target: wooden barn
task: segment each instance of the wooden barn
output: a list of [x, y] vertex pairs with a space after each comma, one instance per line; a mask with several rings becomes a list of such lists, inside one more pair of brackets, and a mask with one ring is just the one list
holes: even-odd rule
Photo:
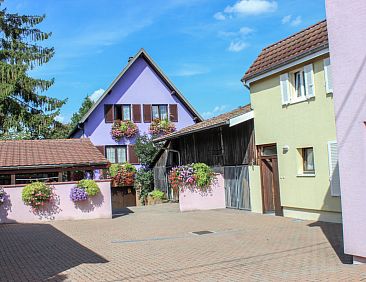
[[226, 195], [226, 207], [250, 210], [250, 188], [248, 166], [254, 164], [256, 160], [254, 133], [253, 113], [250, 104], [218, 116], [184, 128], [175, 132], [161, 137], [154, 140], [154, 142], [164, 142], [164, 147], [157, 155], [154, 162], [154, 170], [155, 188], [166, 192], [170, 198], [174, 198], [167, 182], [167, 174], [171, 168], [175, 166], [199, 162], [205, 163], [213, 167], [216, 172], [224, 175]]

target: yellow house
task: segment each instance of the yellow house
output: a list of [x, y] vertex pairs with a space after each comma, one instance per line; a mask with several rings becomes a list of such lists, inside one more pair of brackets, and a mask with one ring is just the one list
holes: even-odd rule
[[267, 213], [305, 219], [337, 222], [341, 222], [341, 209], [336, 136], [335, 119], [333, 104], [332, 85], [330, 74], [330, 64], [326, 21], [322, 21], [268, 47], [264, 48], [242, 79], [245, 86], [249, 88], [252, 107], [254, 111], [255, 139], [258, 157], [258, 165], [252, 167], [251, 178], [251, 197], [252, 211]]

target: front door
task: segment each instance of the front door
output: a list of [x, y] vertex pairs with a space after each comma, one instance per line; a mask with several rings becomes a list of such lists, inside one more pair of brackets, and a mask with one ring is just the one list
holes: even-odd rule
[[278, 174], [278, 170], [277, 153], [276, 144], [272, 144], [268, 145], [264, 145], [258, 146], [258, 154], [260, 162], [261, 176], [262, 195], [263, 213], [275, 213], [275, 215], [282, 215], [282, 209], [280, 200], [279, 179]]

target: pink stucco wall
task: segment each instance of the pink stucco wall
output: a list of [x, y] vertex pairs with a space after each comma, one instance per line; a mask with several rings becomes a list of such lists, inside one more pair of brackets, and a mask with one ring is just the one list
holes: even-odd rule
[[87, 201], [76, 204], [70, 200], [70, 189], [76, 185], [76, 183], [55, 183], [51, 184], [54, 190], [55, 195], [53, 204], [48, 204], [37, 212], [33, 212], [30, 207], [24, 204], [21, 197], [21, 193], [24, 186], [7, 187], [4, 189], [7, 195], [7, 200], [0, 207], [0, 223], [15, 223], [13, 222], [25, 223], [55, 220], [73, 220], [84, 219], [107, 218], [112, 218], [110, 181], [97, 181], [99, 187], [101, 191], [98, 195], [88, 199]]
[[225, 202], [225, 197], [224, 180], [223, 175], [217, 173], [217, 182], [209, 189], [205, 192], [201, 192], [196, 190], [184, 189], [180, 191], [179, 198], [180, 211], [205, 210], [217, 209], [221, 209], [226, 207]]
[[366, 121], [366, 23], [366, 0], [360, 0], [345, 1], [341, 0], [326, 0], [326, 7], [331, 64], [333, 80], [334, 99], [336, 118], [337, 136], [339, 152], [339, 162], [341, 189], [345, 253], [357, 256], [366, 257], [366, 175], [365, 171], [366, 165], [366, 130], [364, 122]]

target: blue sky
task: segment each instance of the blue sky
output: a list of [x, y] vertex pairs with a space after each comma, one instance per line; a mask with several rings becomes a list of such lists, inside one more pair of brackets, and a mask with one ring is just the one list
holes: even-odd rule
[[63, 99], [68, 98], [67, 104], [63, 107], [60, 120], [67, 121], [78, 108], [86, 95], [97, 95], [102, 89], [106, 89], [127, 63], [128, 57], [132, 56], [143, 46], [147, 51], [181, 91], [205, 118], [213, 116], [245, 104], [249, 103], [249, 94], [240, 81], [244, 73], [256, 57], [262, 48], [298, 31], [325, 18], [324, 0], [304, 1], [300, 0], [168, 0], [6, 0], [3, 5], [10, 12], [17, 12], [23, 14], [46, 14], [46, 19], [40, 26], [43, 31], [52, 31], [53, 35], [46, 45], [54, 46], [56, 53], [51, 62], [33, 71], [32, 75], [44, 78], [55, 78], [55, 84], [47, 91], [47, 95]]

